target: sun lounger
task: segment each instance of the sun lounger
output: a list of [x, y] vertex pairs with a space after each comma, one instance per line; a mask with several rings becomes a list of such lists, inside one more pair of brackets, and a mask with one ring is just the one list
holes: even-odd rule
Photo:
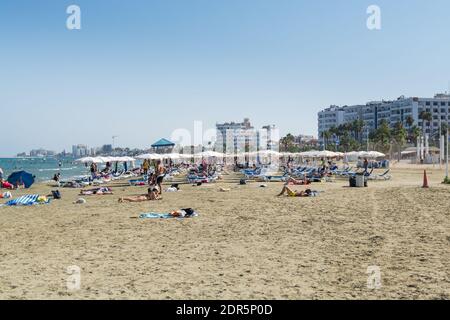
[[46, 204], [50, 202], [50, 201], [51, 200], [44, 197], [40, 197], [40, 195], [38, 194], [33, 194], [31, 195], [25, 195], [15, 199], [13, 199], [9, 201], [2, 205], [0, 206], [26, 206], [38, 204]]

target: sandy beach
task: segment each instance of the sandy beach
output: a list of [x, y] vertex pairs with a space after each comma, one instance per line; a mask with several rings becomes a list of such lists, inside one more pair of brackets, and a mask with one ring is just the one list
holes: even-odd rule
[[[49, 204], [30, 207], [0, 207], [0, 299], [450, 299], [450, 187], [440, 184], [445, 173], [437, 169], [427, 170], [431, 189], [421, 189], [423, 170], [411, 167], [393, 168], [391, 181], [370, 181], [368, 188], [349, 188], [346, 180], [312, 184], [313, 189], [324, 191], [319, 197], [305, 198], [276, 197], [283, 183], [269, 183], [265, 189], [258, 183], [241, 184], [220, 182], [201, 186], [181, 185], [181, 192], [163, 194], [163, 200], [139, 203], [117, 203], [120, 196], [145, 193], [146, 187], [125, 187], [123, 182], [111, 184], [115, 195], [85, 197], [87, 204], [73, 204], [80, 189], [61, 189], [63, 200], [54, 200]], [[189, 219], [138, 219], [139, 214], [146, 212], [164, 212], [187, 207], [194, 208], [200, 216]], [[81, 270], [81, 288], [75, 292], [66, 288], [67, 266], [78, 265]], [[381, 289], [367, 288], [368, 266], [379, 266], [381, 273]], [[26, 190], [15, 191], [14, 196], [29, 193], [49, 194], [51, 187], [41, 184]], [[219, 192], [220, 187], [230, 188], [230, 192]]]

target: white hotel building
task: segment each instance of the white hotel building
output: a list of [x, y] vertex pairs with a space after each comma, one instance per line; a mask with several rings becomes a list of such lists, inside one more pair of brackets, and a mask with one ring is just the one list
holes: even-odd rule
[[279, 142], [279, 134], [277, 128], [273, 125], [262, 126], [262, 129], [255, 129], [251, 124], [248, 118], [245, 118], [243, 122], [228, 122], [219, 124], [218, 122], [216, 125], [216, 138], [215, 147], [216, 151], [230, 153], [236, 153], [245, 152], [247, 147], [250, 151], [265, 150], [277, 150]]
[[422, 128], [423, 123], [419, 116], [422, 111], [430, 112], [432, 116], [432, 121], [424, 123], [425, 133], [435, 140], [439, 135], [439, 128], [442, 123], [447, 123], [450, 127], [450, 95], [446, 94], [437, 94], [432, 98], [424, 98], [412, 97], [406, 98], [403, 96], [394, 101], [388, 101], [370, 102], [365, 105], [346, 106], [340, 107], [336, 106], [332, 106], [323, 110], [318, 113], [318, 136], [320, 141], [323, 142], [323, 132], [334, 126], [336, 127], [342, 124], [351, 122], [360, 119], [364, 121], [365, 126], [364, 130], [369, 132], [377, 129], [382, 120], [386, 120], [391, 127], [397, 122], [402, 122], [405, 128], [408, 128], [406, 120], [410, 115], [414, 121], [414, 124]]

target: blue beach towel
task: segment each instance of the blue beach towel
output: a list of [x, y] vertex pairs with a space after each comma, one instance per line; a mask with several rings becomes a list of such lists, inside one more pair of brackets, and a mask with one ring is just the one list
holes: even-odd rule
[[156, 213], [153, 212], [149, 213], [143, 213], [139, 215], [139, 218], [151, 218], [149, 219], [156, 218], [166, 219], [173, 218], [179, 218], [177, 219], [189, 218], [198, 216], [199, 215], [195, 212], [192, 214], [188, 216], [184, 217], [175, 217], [173, 216], [169, 213]]
[[2, 205], [7, 206], [27, 205], [32, 205], [41, 203], [44, 204], [48, 203], [50, 202], [49, 198], [46, 202], [38, 202], [39, 195], [38, 194], [35, 194], [31, 195], [25, 195], [15, 199], [9, 201]]

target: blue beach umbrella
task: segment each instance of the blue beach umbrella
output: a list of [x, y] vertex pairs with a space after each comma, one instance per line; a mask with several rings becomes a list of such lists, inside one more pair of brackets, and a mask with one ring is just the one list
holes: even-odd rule
[[35, 181], [35, 176], [25, 171], [20, 171], [12, 173], [8, 178], [7, 181], [15, 186], [18, 184], [20, 185], [24, 184], [25, 188], [29, 188]]

